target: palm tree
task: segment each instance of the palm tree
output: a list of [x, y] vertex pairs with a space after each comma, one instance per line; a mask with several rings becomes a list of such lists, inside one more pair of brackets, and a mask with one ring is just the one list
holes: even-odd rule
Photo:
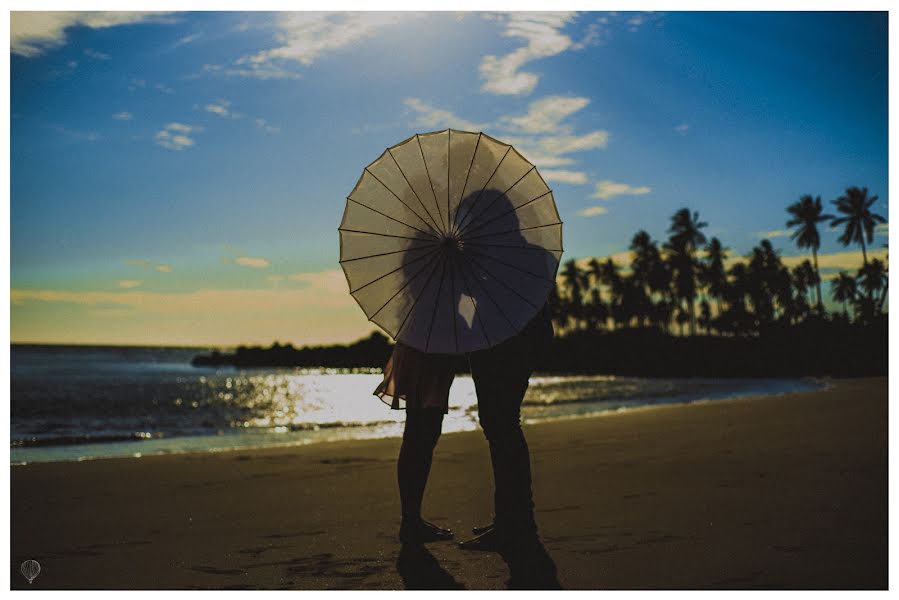
[[831, 223], [833, 227], [845, 226], [842, 235], [837, 239], [845, 246], [854, 243], [859, 243], [862, 247], [864, 267], [868, 264], [866, 252], [866, 240], [869, 245], [873, 241], [874, 229], [877, 223], [885, 223], [886, 219], [880, 215], [871, 212], [870, 207], [879, 199], [876, 195], [869, 198], [867, 188], [850, 187], [846, 189], [846, 194], [833, 201], [837, 209], [843, 216], [833, 219]]
[[874, 258], [871, 262], [864, 266], [859, 270], [858, 285], [867, 292], [868, 297], [872, 298], [877, 291], [884, 290], [888, 280], [885, 264], [879, 259]]
[[716, 310], [717, 314], [721, 314], [721, 298], [723, 298], [727, 284], [727, 278], [724, 265], [727, 258], [727, 248], [723, 247], [720, 241], [717, 237], [713, 237], [706, 248], [706, 259], [703, 271], [703, 275], [704, 283], [707, 287], [709, 295], [716, 300]]
[[848, 314], [848, 303], [854, 304], [857, 296], [857, 284], [855, 278], [844, 271], [841, 271], [834, 280], [831, 281], [831, 291], [832, 297], [835, 301], [843, 303], [844, 313]]
[[582, 286], [583, 276], [574, 259], [570, 259], [564, 263], [562, 273], [561, 273], [567, 289], [568, 295], [567, 301], [569, 318], [573, 321], [573, 326], [575, 330], [579, 328], [580, 321], [583, 316], [583, 307]]
[[793, 217], [786, 223], [786, 227], [797, 227], [791, 236], [800, 249], [807, 248], [812, 249], [814, 270], [819, 281], [816, 285], [817, 297], [817, 310], [823, 313], [823, 304], [820, 286], [820, 276], [817, 257], [817, 252], [820, 247], [820, 235], [816, 224], [822, 222], [832, 220], [834, 216], [827, 214], [822, 214], [822, 205], [820, 196], [813, 199], [811, 195], [803, 195], [798, 202], [793, 203], [786, 210]]
[[674, 272], [674, 281], [676, 293], [679, 298], [686, 301], [691, 335], [695, 335], [696, 329], [695, 307], [696, 285], [696, 266], [694, 255], [697, 248], [706, 242], [706, 237], [700, 230], [708, 225], [704, 222], [700, 222], [698, 212], [691, 213], [689, 209], [683, 208], [676, 212], [671, 218], [671, 224], [668, 230], [670, 237], [665, 249], [669, 252], [669, 260]]

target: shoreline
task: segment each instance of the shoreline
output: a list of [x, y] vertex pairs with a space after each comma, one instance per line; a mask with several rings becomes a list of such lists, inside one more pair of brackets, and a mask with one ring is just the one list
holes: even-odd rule
[[[212, 446], [204, 450], [165, 450], [142, 452], [140, 446], [159, 440], [210, 440], [223, 439], [221, 435], [208, 434], [201, 436], [172, 436], [164, 438], [157, 438], [151, 441], [125, 440], [119, 443], [134, 444], [134, 453], [117, 456], [87, 456], [41, 460], [10, 461], [10, 466], [19, 467], [35, 464], [80, 462], [101, 460], [132, 459], [165, 456], [180, 456], [188, 454], [211, 454], [227, 452], [250, 452], [284, 448], [299, 448], [318, 444], [341, 443], [378, 439], [393, 439], [402, 437], [401, 427], [396, 433], [385, 435], [376, 435], [335, 439], [310, 439], [269, 443], [240, 445], [217, 447]], [[822, 386], [818, 389], [804, 390], [799, 392], [787, 391], [763, 394], [752, 392], [738, 392], [724, 397], [702, 398], [692, 400], [661, 402], [602, 410], [590, 413], [522, 419], [523, 425], [534, 426], [550, 422], [613, 416], [642, 410], [669, 407], [678, 407], [715, 402], [722, 402], [768, 396], [778, 397], [796, 393], [823, 391], [831, 388], [838, 379], [824, 376], [810, 376], [806, 377], [764, 378], [768, 380], [802, 381]], [[94, 442], [62, 445], [48, 445], [43, 448], [81, 448], [94, 445]], [[442, 433], [444, 436], [476, 431], [480, 428], [473, 422], [471, 428]], [[235, 431], [223, 435], [240, 437], [247, 434]], [[537, 377], [551, 377], [554, 375], [536, 374]], [[33, 446], [24, 446], [23, 448], [38, 448]], [[578, 404], [581, 402], [571, 402], [565, 404]], [[716, 378], [697, 378], [701, 379], [718, 379]]]
[[[542, 538], [565, 589], [885, 589], [887, 585], [887, 378], [834, 380], [828, 390], [647, 407], [653, 409], [527, 424], [525, 429], [531, 451], [537, 519]], [[14, 566], [27, 559], [39, 560], [44, 570], [31, 586], [14, 571], [12, 588], [61, 589], [396, 589], [411, 586], [396, 539], [399, 510], [394, 473], [398, 438], [312, 444], [302, 450], [278, 448], [143, 457], [141, 461], [114, 459], [30, 464], [11, 469], [11, 556]], [[424, 504], [424, 517], [455, 530], [459, 539], [491, 517], [492, 479], [486, 443], [478, 430], [444, 435], [438, 445]], [[430, 585], [443, 588], [450, 581], [470, 589], [506, 588], [509, 567], [494, 553], [466, 553], [445, 542], [427, 546], [442, 575]]]

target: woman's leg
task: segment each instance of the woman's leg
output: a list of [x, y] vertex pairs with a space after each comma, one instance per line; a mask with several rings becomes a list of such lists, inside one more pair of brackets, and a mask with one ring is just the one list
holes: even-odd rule
[[421, 519], [421, 506], [426, 485], [432, 462], [433, 451], [440, 436], [444, 414], [443, 409], [424, 408], [420, 409], [407, 409], [403, 440], [398, 459], [397, 471], [403, 523], [418, 523]]

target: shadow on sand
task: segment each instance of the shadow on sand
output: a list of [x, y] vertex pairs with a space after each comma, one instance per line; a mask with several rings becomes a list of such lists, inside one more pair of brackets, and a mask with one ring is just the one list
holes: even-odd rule
[[424, 546], [411, 544], [403, 544], [396, 564], [397, 570], [403, 581], [406, 590], [458, 590], [465, 589], [465, 586], [458, 582], [452, 575], [442, 568], [436, 558]]

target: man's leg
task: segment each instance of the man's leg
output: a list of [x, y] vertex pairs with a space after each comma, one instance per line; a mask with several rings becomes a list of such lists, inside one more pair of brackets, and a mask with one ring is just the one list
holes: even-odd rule
[[521, 426], [520, 410], [531, 371], [531, 359], [520, 345], [511, 345], [506, 348], [499, 348], [479, 354], [472, 354], [470, 364], [478, 400], [479, 419], [489, 444], [495, 484], [495, 515], [497, 532], [504, 537], [536, 537], [536, 525], [533, 514], [532, 484], [529, 451]]

